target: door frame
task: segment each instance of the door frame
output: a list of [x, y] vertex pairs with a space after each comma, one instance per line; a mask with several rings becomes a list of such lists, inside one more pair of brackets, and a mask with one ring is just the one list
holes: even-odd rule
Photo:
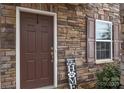
[[16, 89], [20, 89], [20, 12], [34, 13], [37, 14], [45, 15], [49, 16], [53, 16], [54, 22], [53, 23], [54, 25], [53, 34], [54, 32], [53, 37], [54, 51], [54, 68], [53, 66], [54, 70], [54, 81], [53, 79], [54, 82], [53, 87], [57, 87], [57, 14], [52, 12], [45, 11], [33, 9], [21, 7], [16, 7]]

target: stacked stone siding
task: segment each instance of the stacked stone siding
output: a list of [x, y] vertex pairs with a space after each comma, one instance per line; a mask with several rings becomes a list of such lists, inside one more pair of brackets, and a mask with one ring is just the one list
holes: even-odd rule
[[120, 12], [121, 26], [121, 41], [122, 39], [121, 43], [122, 47], [121, 48], [121, 63], [120, 64], [121, 74], [120, 78], [121, 88], [124, 88], [124, 5], [122, 4], [120, 4]]
[[108, 21], [117, 22], [119, 25], [120, 23], [119, 8], [119, 4], [9, 4], [11, 5], [6, 4], [2, 4], [1, 6], [0, 4], [1, 9], [0, 14], [1, 14], [0, 19], [1, 19], [0, 24], [0, 52], [1, 60], [0, 58], [1, 66], [1, 88], [15, 88], [16, 80], [16, 71], [15, 67], [16, 63], [15, 59], [16, 55], [15, 51], [15, 47], [16, 21], [16, 6], [24, 7], [29, 8], [47, 11], [53, 12], [57, 13], [57, 39], [58, 47], [57, 45], [58, 59], [58, 88], [68, 88], [68, 84], [67, 73], [65, 62], [65, 58], [68, 58], [71, 54], [75, 57], [77, 69], [77, 78], [78, 84], [83, 83], [90, 81], [95, 81], [95, 73], [97, 69], [101, 68], [104, 64], [89, 66], [86, 60], [86, 52], [87, 54], [86, 47], [86, 42], [87, 44], [86, 37], [87, 33], [86, 32], [86, 17], [92, 17], [92, 18], [104, 20]]

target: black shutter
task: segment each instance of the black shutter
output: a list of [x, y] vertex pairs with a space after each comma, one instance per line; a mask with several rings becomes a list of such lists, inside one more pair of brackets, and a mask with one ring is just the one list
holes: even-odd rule
[[92, 64], [93, 63], [95, 62], [95, 20], [92, 18], [87, 18], [87, 62]]

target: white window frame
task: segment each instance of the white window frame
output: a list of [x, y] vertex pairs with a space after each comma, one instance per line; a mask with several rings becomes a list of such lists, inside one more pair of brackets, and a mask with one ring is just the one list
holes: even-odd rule
[[[96, 64], [105, 63], [113, 62], [113, 52], [112, 54], [113, 50], [112, 52], [113, 48], [113, 42], [112, 38], [113, 34], [112, 36], [113, 32], [112, 34], [112, 29], [111, 30], [111, 40], [97, 40], [96, 37], [96, 28], [95, 30], [95, 54]], [[111, 44], [111, 58], [109, 59], [97, 59], [97, 53], [96, 49], [97, 51], [96, 44], [97, 41], [102, 42], [110, 42]], [[95, 25], [95, 29], [97, 25], [96, 23], [98, 22], [102, 22], [111, 24], [111, 28], [112, 28], [112, 24], [113, 23], [109, 21], [105, 21], [96, 19]]]

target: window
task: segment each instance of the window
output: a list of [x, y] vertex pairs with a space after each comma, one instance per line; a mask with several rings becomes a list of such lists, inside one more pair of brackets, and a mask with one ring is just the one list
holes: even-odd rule
[[99, 20], [96, 20], [96, 33], [95, 31], [96, 35], [95, 33], [96, 43], [96, 60], [99, 60], [112, 59], [112, 22]]
[[112, 62], [121, 60], [120, 59], [120, 38], [119, 40], [120, 34], [120, 24], [116, 22], [112, 22], [114, 23], [107, 21], [97, 20], [93, 18], [87, 17], [86, 27], [87, 31], [87, 54], [86, 52], [87, 63], [92, 64], [97, 63], [95, 64], [99, 63], [97, 64]]

